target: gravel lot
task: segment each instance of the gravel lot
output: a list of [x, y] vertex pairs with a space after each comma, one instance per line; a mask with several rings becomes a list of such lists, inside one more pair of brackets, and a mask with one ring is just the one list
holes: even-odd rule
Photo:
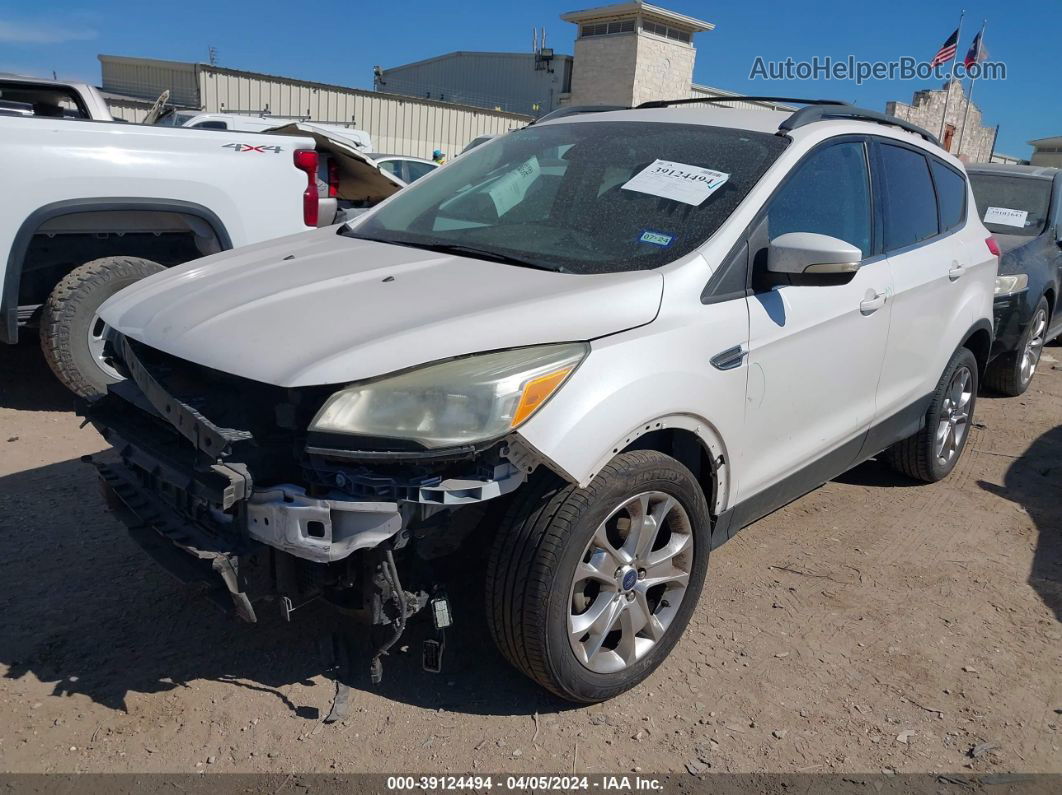
[[721, 771], [898, 772], [1062, 771], [1062, 347], [1049, 347], [1032, 390], [1020, 399], [981, 398], [967, 451], [950, 479], [932, 486], [917, 485], [870, 461], [746, 530], [712, 555], [708, 586], [685, 638], [661, 670], [635, 690], [609, 703], [577, 709], [545, 694], [502, 662], [469, 600], [458, 599], [443, 675], [420, 673], [418, 632], [407, 635], [410, 651], [387, 658], [384, 683], [374, 689], [360, 664], [350, 719], [334, 726], [321, 723], [333, 696], [330, 631], [339, 619], [323, 606], [306, 606], [289, 625], [270, 613], [256, 628], [228, 619], [157, 569], [104, 511], [92, 470], [78, 459], [105, 446], [92, 428], [80, 429], [66, 397], [30, 343], [0, 350], [0, 607], [0, 771], [70, 771], [619, 772]]

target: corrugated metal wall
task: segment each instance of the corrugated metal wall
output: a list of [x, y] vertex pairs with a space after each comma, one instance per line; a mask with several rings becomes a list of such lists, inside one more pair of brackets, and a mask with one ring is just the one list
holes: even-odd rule
[[145, 117], [150, 108], [150, 104], [132, 102], [114, 98], [106, 97], [107, 106], [111, 114], [115, 119], [119, 119], [131, 123], [141, 123]]
[[[315, 121], [347, 125], [368, 131], [376, 151], [427, 157], [438, 147], [453, 157], [473, 138], [489, 134], [501, 134], [526, 125], [532, 116], [473, 108], [446, 102], [439, 102], [200, 64], [100, 55], [104, 91], [154, 101], [165, 88], [171, 91], [170, 101], [178, 106], [210, 112], [270, 113], [279, 117], [306, 117]], [[114, 115], [133, 121], [142, 120], [144, 113], [118, 98], [108, 101]]]
[[501, 134], [525, 125], [531, 120], [528, 116], [472, 109], [441, 102], [434, 102], [387, 94], [199, 65], [200, 106], [207, 112], [267, 112], [280, 117], [308, 117], [315, 121], [349, 125], [366, 131], [371, 135], [375, 151], [427, 157], [438, 147], [453, 157], [474, 137], [489, 134]]
[[690, 90], [689, 98], [708, 97], [733, 97], [735, 101], [718, 103], [724, 107], [765, 110], [783, 110], [796, 111], [796, 107], [780, 103], [744, 101], [741, 94], [703, 85], [693, 84]]
[[174, 104], [187, 107], [199, 107], [199, 87], [196, 75], [196, 65], [191, 63], [164, 61], [107, 55], [100, 55], [103, 88], [110, 92], [153, 100], [166, 88], [171, 92], [170, 101]]
[[439, 57], [384, 70], [378, 88], [389, 93], [446, 101], [535, 116], [541, 115], [558, 107], [560, 95], [570, 91], [572, 56], [555, 55], [547, 69], [544, 61], [537, 70], [534, 53], [454, 52]]

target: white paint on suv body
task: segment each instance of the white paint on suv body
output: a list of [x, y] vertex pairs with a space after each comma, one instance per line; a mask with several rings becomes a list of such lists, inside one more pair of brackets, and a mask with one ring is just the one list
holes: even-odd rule
[[[550, 401], [518, 429], [519, 435], [573, 481], [585, 484], [635, 435], [659, 427], [681, 426], [696, 432], [712, 455], [726, 463], [714, 509], [722, 510], [769, 488], [801, 466], [861, 437], [874, 424], [929, 394], [964, 336], [978, 322], [991, 319], [996, 260], [984, 243], [989, 234], [973, 212], [964, 227], [945, 238], [947, 257], [963, 259], [966, 278], [933, 285], [932, 303], [941, 317], [931, 338], [909, 344], [912, 302], [892, 317], [896, 294], [915, 287], [895, 269], [945, 268], [930, 252], [921, 265], [886, 257], [860, 271], [848, 286], [777, 288], [767, 295], [702, 305], [701, 289], [781, 181], [814, 146], [841, 135], [871, 135], [913, 144], [962, 169], [958, 161], [911, 133], [883, 125], [841, 120], [815, 123], [790, 132], [792, 141], [722, 227], [696, 250], [654, 271], [585, 276], [554, 274], [342, 238], [324, 230], [212, 258], [154, 276], [117, 296], [101, 312], [109, 324], [143, 342], [191, 360], [257, 380], [288, 385], [350, 382], [465, 353], [555, 341], [591, 340], [591, 354]], [[690, 123], [774, 132], [786, 113], [694, 108], [574, 115], [547, 124], [634, 121]], [[714, 355], [740, 344], [749, 354], [744, 366], [720, 371], [709, 363]], [[886, 291], [885, 305], [867, 316], [859, 304], [876, 290]], [[782, 309], [787, 326], [771, 318]], [[393, 274], [397, 284], [380, 283]]]

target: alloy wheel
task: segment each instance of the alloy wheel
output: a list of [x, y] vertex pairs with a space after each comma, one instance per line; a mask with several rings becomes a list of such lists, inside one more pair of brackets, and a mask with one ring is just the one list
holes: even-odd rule
[[1021, 355], [1020, 376], [1022, 385], [1028, 384], [1035, 373], [1044, 344], [1047, 321], [1046, 311], [1039, 309], [1031, 321], [1031, 333]]
[[973, 374], [967, 366], [960, 366], [954, 372], [945, 393], [935, 437], [935, 455], [942, 464], [949, 464], [961, 449], [964, 439], [969, 427], [970, 409], [973, 396]]
[[649, 653], [662, 639], [673, 621], [686, 594], [693, 562], [694, 546], [692, 526], [687, 512], [675, 498], [663, 492], [652, 491], [633, 496], [615, 508], [597, 528], [577, 567], [569, 594], [568, 631], [571, 648], [582, 665], [596, 673], [613, 673], [624, 670]]

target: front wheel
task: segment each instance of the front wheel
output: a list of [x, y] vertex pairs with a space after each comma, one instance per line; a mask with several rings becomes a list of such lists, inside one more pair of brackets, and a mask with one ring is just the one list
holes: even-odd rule
[[706, 498], [692, 473], [674, 459], [654, 451], [630, 451], [614, 458], [585, 489], [541, 479], [528, 484], [512, 505], [493, 544], [487, 571], [487, 615], [494, 641], [511, 663], [539, 684], [566, 699], [587, 704], [608, 699], [630, 689], [651, 674], [669, 654], [690, 620], [706, 576], [710, 546], [710, 520]]
[[967, 441], [977, 395], [978, 367], [976, 359], [970, 349], [960, 348], [953, 356], [940, 379], [927, 411], [925, 425], [920, 431], [886, 450], [886, 459], [893, 468], [913, 478], [927, 482], [935, 482], [943, 479], [954, 469]]

